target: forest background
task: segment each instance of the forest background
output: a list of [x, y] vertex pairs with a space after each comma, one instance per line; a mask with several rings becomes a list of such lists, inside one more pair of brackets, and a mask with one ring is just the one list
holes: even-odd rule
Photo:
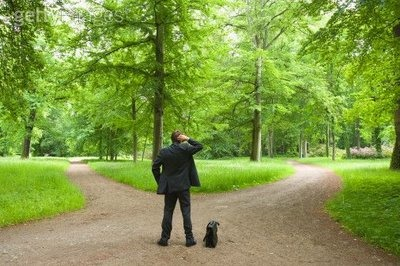
[[253, 161], [260, 161], [263, 156], [317, 156], [359, 158], [391, 157], [391, 169], [400, 169], [400, 88], [399, 83], [400, 19], [400, 4], [397, 0], [306, 1], [272, 0], [243, 1], [201, 0], [174, 0], [152, 1], [133, 0], [73, 1], [8, 0], [0, 2], [0, 156], [20, 155], [23, 159], [32, 156], [97, 156], [104, 159], [130, 158], [134, 161], [154, 157], [163, 145], [168, 145], [171, 130], [179, 129], [204, 143], [203, 158], [214, 158], [247, 156]]

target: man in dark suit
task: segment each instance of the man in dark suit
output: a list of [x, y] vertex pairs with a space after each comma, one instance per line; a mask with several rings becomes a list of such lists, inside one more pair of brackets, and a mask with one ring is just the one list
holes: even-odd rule
[[[193, 155], [203, 148], [201, 144], [178, 131], [174, 131], [171, 136], [172, 144], [168, 147], [162, 149], [153, 162], [152, 167], [152, 171], [155, 179], [158, 185], [157, 194], [164, 194], [164, 213], [162, 223], [162, 229], [161, 238], [157, 243], [162, 246], [167, 246], [172, 228], [172, 219], [177, 200], [179, 200], [180, 207], [182, 214], [187, 248], [196, 244], [192, 231], [191, 215], [190, 186], [200, 186], [199, 179], [193, 157]], [[159, 170], [162, 166], [162, 171]]]

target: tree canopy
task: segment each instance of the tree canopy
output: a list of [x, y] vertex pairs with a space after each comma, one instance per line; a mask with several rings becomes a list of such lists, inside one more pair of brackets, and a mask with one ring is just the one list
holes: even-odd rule
[[337, 1], [333, 0], [311, 1], [244, 0], [170, 1], [95, 1], [18, 1], [8, 0], [0, 3], [0, 94], [0, 154], [68, 156], [77, 155], [92, 155], [112, 160], [126, 155], [135, 160], [154, 157], [162, 146], [169, 143], [169, 132], [177, 128], [203, 142], [205, 147], [204, 158], [247, 156], [256, 162], [264, 156], [340, 156], [348, 157], [360, 156], [363, 147], [377, 157], [392, 156], [392, 169], [400, 169], [400, 93], [398, 72], [400, 43], [400, 4], [396, 1]]

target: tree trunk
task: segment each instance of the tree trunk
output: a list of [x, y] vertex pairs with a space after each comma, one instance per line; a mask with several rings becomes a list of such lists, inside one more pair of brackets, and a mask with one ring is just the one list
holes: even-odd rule
[[105, 160], [107, 161], [109, 160], [110, 152], [110, 131], [107, 127], [103, 132], [104, 132], [104, 138], [106, 143], [104, 144], [106, 145], [105, 150]]
[[108, 152], [107, 159], [108, 157], [111, 162], [113, 159], [113, 149], [112, 132], [110, 128], [108, 131], [108, 148], [107, 150]]
[[131, 102], [131, 108], [132, 126], [132, 152], [133, 162], [137, 162], [138, 136], [137, 137], [136, 126], [136, 120], [137, 114], [136, 105], [136, 101], [134, 97], [132, 95]]
[[376, 150], [377, 154], [378, 157], [382, 157], [382, 139], [380, 135], [381, 131], [381, 129], [380, 127], [376, 127], [375, 129], [374, 127], [373, 138], [373, 143]]
[[[398, 99], [397, 102], [397, 109], [395, 110], [394, 117], [395, 132], [396, 138], [391, 158], [390, 169], [396, 170], [400, 170], [400, 99]], [[395, 37], [396, 38], [397, 38], [397, 50], [398, 52], [400, 50], [400, 46], [398, 43], [400, 36], [400, 23], [393, 27], [393, 33]], [[399, 78], [397, 84], [398, 86], [399, 84]]]
[[303, 140], [302, 131], [299, 136], [299, 147], [298, 145], [299, 149], [299, 158], [303, 158], [303, 146], [302, 144]]
[[[252, 142], [252, 146], [251, 161], [257, 161], [257, 162], [261, 161], [261, 147], [262, 149], [261, 140], [261, 132], [262, 128], [261, 119], [261, 89], [262, 67], [262, 60], [261, 56], [257, 57], [255, 66], [256, 70], [254, 94], [255, 106], [256, 106], [253, 113], [253, 125]], [[258, 35], [255, 38], [255, 43], [257, 48], [261, 48], [261, 41]]]
[[325, 149], [326, 157], [329, 158], [330, 156], [329, 151], [330, 135], [330, 126], [328, 122], [326, 132], [326, 141], [325, 139], [326, 144], [325, 147], [326, 145]]
[[114, 161], [117, 159], [118, 149], [118, 145], [117, 141], [118, 135], [119, 134], [118, 130], [110, 129], [108, 129], [108, 136], [107, 151], [107, 155], [106, 160], [108, 160], [108, 157], [110, 161]]
[[332, 147], [332, 160], [335, 161], [336, 157], [336, 145], [335, 132], [334, 127], [333, 125], [331, 131]]
[[98, 144], [99, 160], [102, 160], [103, 158], [104, 147], [103, 146], [103, 131], [100, 129], [99, 128], [100, 134], [100, 139]]
[[156, 26], [155, 49], [155, 57], [156, 61], [155, 74], [155, 84], [154, 107], [153, 136], [153, 144], [152, 159], [154, 160], [158, 154], [162, 147], [163, 125], [164, 99], [165, 78], [164, 59], [165, 31], [165, 26], [162, 2], [158, 2], [155, 7], [155, 22]]
[[261, 112], [258, 110], [254, 110], [253, 125], [252, 145], [252, 149], [251, 160], [253, 161], [257, 161], [257, 162], [261, 161]]
[[400, 101], [399, 99], [397, 106], [397, 108], [394, 114], [394, 118], [395, 132], [396, 137], [395, 144], [393, 150], [392, 157], [391, 155], [390, 169], [399, 170], [400, 168]]
[[145, 141], [144, 142], [142, 154], [141, 161], [143, 161], [145, 156], [146, 149], [148, 137], [148, 134], [146, 134]]
[[133, 156], [133, 162], [135, 163], [137, 162], [138, 152], [138, 137], [136, 132], [134, 132], [133, 135], [133, 147], [132, 145], [133, 152], [132, 150], [133, 154], [132, 154]]
[[350, 144], [350, 133], [349, 126], [347, 125], [345, 125], [345, 137], [344, 142], [346, 153], [346, 157], [347, 159], [351, 159]]
[[303, 142], [303, 158], [307, 158], [308, 156], [308, 143], [306, 139], [304, 139]]
[[270, 158], [274, 158], [274, 131], [271, 127], [268, 132], [268, 155]]
[[36, 110], [35, 108], [31, 108], [30, 111], [28, 118], [25, 125], [25, 135], [24, 135], [22, 151], [21, 156], [22, 159], [26, 159], [29, 158], [30, 154], [31, 140], [32, 136], [32, 132], [33, 130], [36, 117]]
[[[5, 145], [1, 147], [0, 154], [1, 157], [6, 156], [8, 152], [8, 146], [6, 142]], [[0, 126], [0, 140], [4, 138], [5, 136], [2, 129], [1, 128]]]
[[400, 23], [398, 24], [393, 27], [393, 33], [394, 37], [400, 38]]
[[360, 124], [360, 119], [357, 119], [355, 125], [355, 140], [356, 146], [358, 150], [361, 148], [361, 141]]

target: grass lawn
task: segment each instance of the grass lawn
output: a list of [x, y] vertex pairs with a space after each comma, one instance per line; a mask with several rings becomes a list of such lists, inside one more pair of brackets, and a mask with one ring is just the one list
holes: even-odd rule
[[23, 160], [7, 158], [0, 158], [0, 227], [51, 216], [64, 212], [79, 209], [84, 206], [84, 198], [82, 193], [73, 185], [68, 180], [65, 173], [69, 163], [64, 160]]
[[343, 189], [335, 198], [328, 202], [327, 208], [332, 217], [341, 223], [346, 228], [350, 231], [362, 237], [368, 241], [385, 249], [397, 255], [400, 255], [400, 172], [389, 170], [389, 160], [385, 159], [375, 160], [340, 160], [333, 162], [327, 159], [314, 159], [312, 158], [299, 161], [318, 164], [332, 169], [343, 178]]
[[[264, 158], [262, 163], [256, 163], [250, 162], [248, 158], [238, 158], [240, 159], [218, 160], [196, 160], [196, 164], [202, 186], [199, 188], [193, 188], [192, 192], [217, 192], [230, 191], [275, 181], [288, 176], [294, 172], [293, 168], [284, 162], [284, 160], [274, 159], [273, 160]], [[139, 189], [147, 191], [156, 191], [156, 184], [151, 172], [151, 161], [146, 161], [134, 163], [123, 161], [115, 162], [93, 161], [88, 163], [93, 169], [103, 175], [114, 179], [120, 182], [131, 185]]]

